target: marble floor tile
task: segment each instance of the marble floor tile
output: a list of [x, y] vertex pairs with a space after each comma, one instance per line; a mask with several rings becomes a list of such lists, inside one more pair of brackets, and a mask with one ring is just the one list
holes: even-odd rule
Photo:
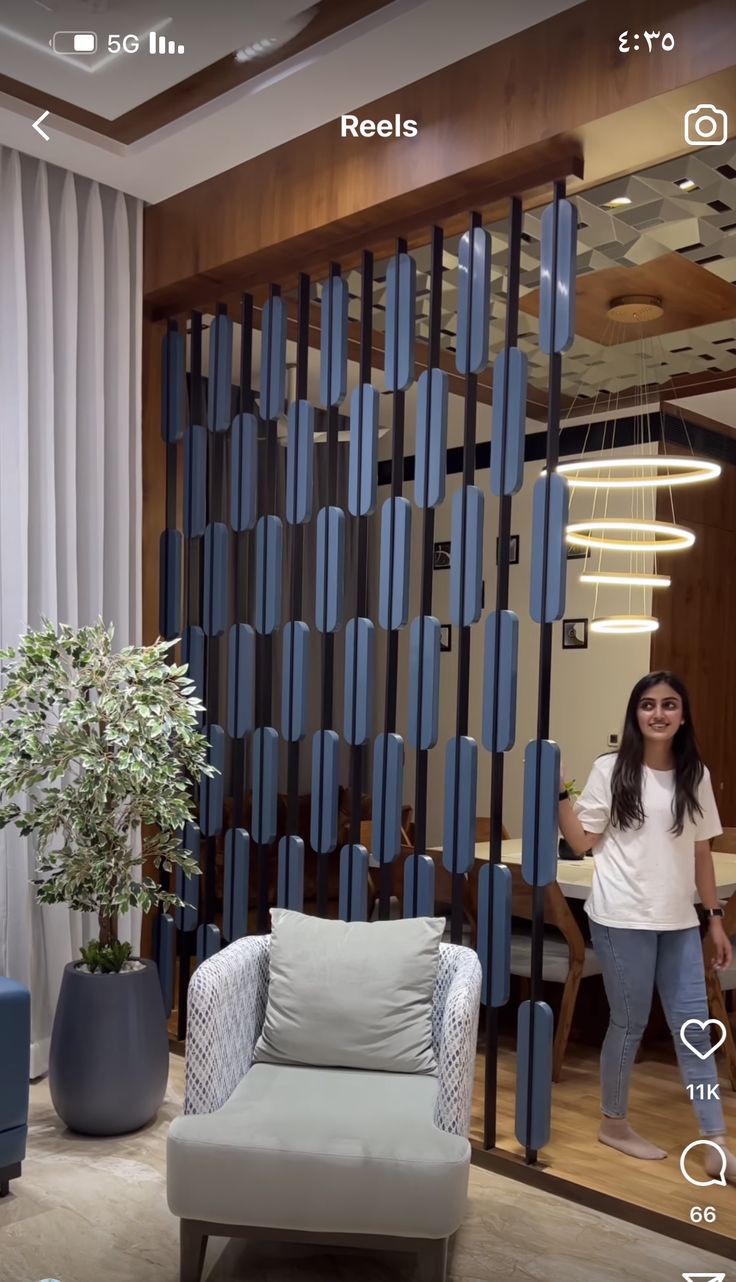
[[[156, 1121], [133, 1135], [101, 1139], [78, 1136], [68, 1131], [54, 1113], [45, 1080], [32, 1085], [28, 1155], [21, 1179], [11, 1184], [11, 1195], [0, 1202], [0, 1282], [35, 1282], [52, 1278], [62, 1282], [178, 1282], [178, 1222], [169, 1214], [165, 1193], [165, 1141], [170, 1120], [181, 1111], [183, 1099], [183, 1060], [172, 1056], [169, 1090]], [[450, 1252], [447, 1282], [681, 1282], [683, 1272], [724, 1272], [729, 1280], [736, 1274], [732, 1263], [478, 1168], [471, 1168], [468, 1214]], [[413, 1257], [213, 1239], [209, 1242], [204, 1279], [210, 1282], [414, 1282]]]

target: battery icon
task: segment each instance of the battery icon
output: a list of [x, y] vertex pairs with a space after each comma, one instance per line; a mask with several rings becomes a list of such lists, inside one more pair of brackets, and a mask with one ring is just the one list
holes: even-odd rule
[[86, 55], [95, 54], [97, 47], [97, 35], [93, 32], [82, 32], [62, 31], [54, 33], [51, 43], [54, 52], [62, 54], [82, 54]]

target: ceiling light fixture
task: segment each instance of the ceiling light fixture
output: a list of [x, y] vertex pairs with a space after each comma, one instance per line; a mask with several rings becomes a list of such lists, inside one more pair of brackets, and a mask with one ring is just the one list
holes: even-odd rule
[[[630, 552], [657, 552], [683, 550], [692, 546], [695, 541], [695, 534], [688, 529], [664, 521], [624, 520], [613, 518], [602, 518], [571, 523], [566, 528], [567, 543], [584, 548]], [[628, 538], [616, 536], [628, 534]]]
[[[721, 472], [721, 467], [717, 463], [702, 459], [661, 455], [643, 455], [634, 457], [617, 456], [590, 458], [559, 464], [557, 470], [567, 478], [573, 488], [600, 490], [637, 490], [663, 488], [697, 483], [717, 478]], [[622, 476], [611, 474], [627, 469], [631, 474]]]
[[236, 62], [241, 64], [263, 56], [274, 46], [282, 42], [277, 37], [269, 37], [237, 50], [234, 56]]
[[693, 180], [688, 178], [688, 179], [677, 180], [675, 184], [681, 191], [687, 192], [700, 189], [698, 186]]
[[648, 587], [655, 588], [667, 588], [671, 586], [671, 577], [664, 574], [640, 572], [584, 571], [580, 574], [579, 581], [583, 583], [617, 586]]
[[613, 198], [604, 204], [604, 208], [613, 209], [630, 205], [632, 202], [630, 198], [626, 196], [619, 196]]
[[653, 295], [625, 295], [611, 300], [608, 306], [607, 313], [609, 319], [626, 324], [645, 324], [661, 318], [664, 313], [661, 298]]
[[659, 627], [659, 621], [651, 615], [613, 615], [595, 618], [590, 622], [590, 631], [614, 635], [634, 635], [655, 632]]

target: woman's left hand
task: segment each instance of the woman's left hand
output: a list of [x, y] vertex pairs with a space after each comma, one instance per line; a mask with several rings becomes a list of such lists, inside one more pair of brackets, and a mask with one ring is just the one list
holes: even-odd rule
[[710, 923], [709, 930], [714, 949], [713, 970], [723, 970], [729, 968], [732, 962], [733, 954], [731, 942], [725, 931], [720, 918], [713, 918]]

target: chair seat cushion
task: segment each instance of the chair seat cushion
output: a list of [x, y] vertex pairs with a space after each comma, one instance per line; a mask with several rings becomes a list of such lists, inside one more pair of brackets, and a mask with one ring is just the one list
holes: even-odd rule
[[466, 1200], [470, 1151], [467, 1139], [441, 1131], [433, 1123], [438, 1079], [428, 1076], [264, 1064], [254, 1065], [218, 1113], [178, 1117], [169, 1130], [167, 1156], [168, 1203], [178, 1217], [228, 1224], [250, 1225], [322, 1233], [346, 1233], [435, 1238], [451, 1235], [462, 1222]]
[[[548, 982], [565, 983], [569, 972], [569, 949], [564, 939], [554, 935], [545, 934], [543, 952], [543, 979]], [[531, 939], [530, 935], [513, 933], [511, 940], [511, 959], [510, 970], [513, 975], [529, 978], [531, 974]], [[586, 946], [582, 974], [582, 978], [601, 973], [601, 966], [592, 947]]]

